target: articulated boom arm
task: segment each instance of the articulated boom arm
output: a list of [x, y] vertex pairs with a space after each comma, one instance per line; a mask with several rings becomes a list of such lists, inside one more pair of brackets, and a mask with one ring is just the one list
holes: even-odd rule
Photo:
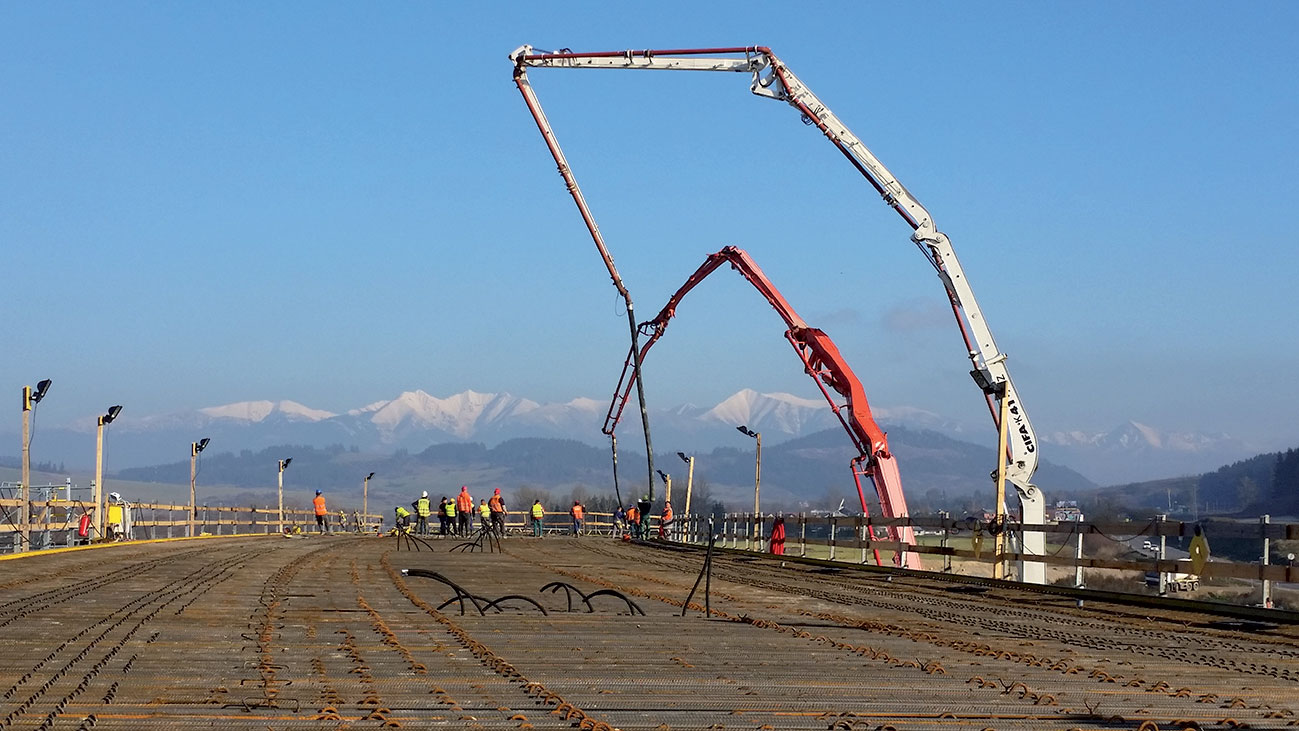
[[[648, 337], [638, 353], [629, 353], [603, 428], [604, 433], [613, 436], [634, 382], [630, 376], [644, 360], [649, 350], [663, 335], [685, 295], [727, 262], [758, 290], [787, 324], [786, 336], [804, 364], [806, 372], [812, 376], [860, 453], [852, 462], [863, 513], [868, 511], [858, 474], [871, 476], [885, 517], [906, 517], [908, 513], [896, 461], [889, 449], [886, 434], [873, 419], [864, 388], [829, 337], [823, 331], [808, 326], [747, 253], [729, 245], [708, 258], [670, 298], [655, 318], [639, 325], [640, 334]], [[889, 529], [890, 539], [914, 545], [914, 532], [907, 526]], [[920, 568], [917, 554], [906, 553], [909, 568]], [[841, 406], [831, 391], [845, 400]]]
[[850, 129], [765, 45], [728, 48], [688, 48], [659, 51], [621, 51], [590, 53], [557, 52], [553, 53], [534, 52], [530, 45], [524, 45], [512, 53], [517, 76], [529, 68], [576, 69], [645, 69], [710, 71], [729, 71], [752, 74], [751, 92], [790, 104], [829, 139], [885, 200], [914, 229], [913, 239], [942, 279], [974, 367], [977, 382], [989, 400], [993, 419], [999, 418], [995, 408], [991, 408], [991, 395], [1004, 387], [1013, 419], [1009, 444], [1012, 459], [1008, 477], [1022, 493], [1034, 491], [1030, 482], [1037, 467], [1037, 437], [1022, 407], [1005, 364], [1005, 354], [998, 349], [946, 233], [938, 231], [928, 211]]
[[973, 366], [972, 375], [984, 393], [995, 423], [1000, 419], [992, 397], [1004, 389], [1011, 417], [1007, 478], [1014, 484], [1024, 504], [1024, 522], [1042, 522], [1043, 497], [1031, 482], [1038, 461], [1036, 437], [1005, 366], [1006, 355], [998, 349], [947, 235], [938, 231], [928, 211], [841, 120], [805, 86], [769, 48], [760, 46], [706, 49], [637, 50], [592, 53], [538, 52], [525, 45], [511, 53], [517, 80], [528, 67], [685, 70], [745, 72], [751, 74], [752, 93], [788, 103], [828, 138], [914, 231], [912, 237], [942, 280]]

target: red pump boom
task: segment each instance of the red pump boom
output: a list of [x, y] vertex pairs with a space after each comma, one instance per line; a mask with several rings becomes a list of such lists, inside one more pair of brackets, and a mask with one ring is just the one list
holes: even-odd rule
[[[613, 435], [634, 384], [634, 375], [650, 349], [664, 333], [679, 304], [686, 294], [726, 262], [756, 288], [783, 319], [788, 328], [785, 335], [804, 364], [806, 372], [812, 376], [859, 452], [851, 464], [863, 512], [868, 509], [859, 476], [868, 475], [874, 483], [884, 516], [893, 518], [906, 517], [908, 513], [896, 460], [889, 449], [886, 434], [873, 419], [864, 388], [827, 334], [806, 324], [747, 253], [739, 248], [727, 246], [707, 259], [672, 296], [655, 318], [639, 325], [639, 333], [649, 338], [637, 352], [635, 344], [630, 350], [603, 428], [604, 434]], [[914, 546], [914, 534], [910, 526], [889, 527], [890, 540]], [[918, 554], [902, 551], [898, 562], [912, 569], [921, 569]], [[844, 399], [842, 406], [831, 391]]]

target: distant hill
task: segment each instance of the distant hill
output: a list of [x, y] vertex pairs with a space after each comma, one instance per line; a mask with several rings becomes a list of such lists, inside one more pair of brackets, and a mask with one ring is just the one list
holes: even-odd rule
[[1266, 453], [1228, 464], [1201, 475], [1135, 483], [1103, 488], [1097, 492], [1098, 497], [1109, 499], [1135, 509], [1157, 509], [1176, 514], [1186, 513], [1199, 514], [1299, 515], [1299, 450], [1291, 449], [1284, 452]]
[[[611, 450], [568, 439], [514, 438], [490, 448], [480, 443], [451, 442], [433, 445], [415, 454], [403, 449], [391, 455], [368, 454], [338, 445], [321, 449], [300, 445], [202, 455], [200, 481], [259, 491], [274, 488], [277, 459], [294, 458], [284, 480], [295, 487], [355, 493], [369, 470], [378, 473], [370, 488], [377, 494], [414, 495], [427, 488], [434, 496], [452, 494], [461, 483], [471, 485], [474, 493], [484, 495], [497, 486], [511, 492], [525, 487], [565, 494], [576, 487], [599, 493], [613, 493]], [[894, 428], [889, 434], [911, 505], [937, 508], [975, 496], [991, 504], [992, 486], [987, 476], [995, 459], [994, 450], [928, 431]], [[855, 453], [844, 432], [836, 428], [768, 447], [763, 450], [762, 490], [764, 506], [819, 508], [855, 494], [849, 463]], [[755, 452], [727, 447], [696, 455], [696, 480], [709, 486], [711, 497], [741, 509], [752, 501]], [[1047, 463], [1037, 472], [1048, 495], [1093, 490], [1095, 485], [1074, 471]], [[644, 455], [624, 446], [619, 453], [620, 481], [625, 501], [645, 490], [646, 476]], [[188, 460], [169, 464], [119, 470], [118, 478], [147, 482], [188, 483]], [[685, 489], [685, 466], [674, 453], [656, 455], [656, 467], [674, 475], [677, 489]], [[654, 488], [657, 495], [663, 492], [661, 483]]]
[[[583, 397], [560, 403], [542, 403], [505, 393], [463, 392], [440, 398], [418, 389], [337, 414], [290, 401], [249, 401], [165, 414], [138, 414], [128, 408], [105, 433], [105, 469], [146, 466], [187, 457], [192, 440], [211, 438], [211, 449], [236, 452], [293, 444], [323, 449], [332, 444], [370, 454], [391, 454], [402, 448], [417, 453], [432, 444], [479, 443], [490, 448], [517, 438], [574, 440], [603, 450], [606, 402]], [[1198, 473], [1260, 452], [1229, 436], [1163, 431], [1131, 420], [1107, 432], [1055, 431], [1038, 424], [1043, 457], [1072, 468], [1101, 484], [1129, 483], [1139, 480]], [[669, 450], [744, 446], [734, 427], [742, 424], [763, 433], [766, 448], [840, 426], [823, 399], [741, 389], [715, 405], [650, 406], [654, 444]], [[949, 438], [991, 444], [996, 435], [988, 420], [967, 425], [913, 406], [873, 406], [874, 418], [888, 431], [936, 432]], [[43, 424], [34, 443], [33, 459], [84, 470], [93, 465], [95, 420], [88, 417], [69, 425]], [[644, 444], [634, 403], [620, 424], [619, 435], [623, 445]], [[0, 432], [0, 445], [20, 443], [18, 434]]]

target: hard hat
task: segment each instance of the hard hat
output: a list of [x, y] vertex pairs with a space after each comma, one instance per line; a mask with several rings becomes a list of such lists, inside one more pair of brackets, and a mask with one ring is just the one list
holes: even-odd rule
[[121, 495], [117, 492], [111, 492], [109, 495], [110, 500], [116, 502], [121, 500]]
[[426, 498], [428, 497], [428, 495], [427, 491], [422, 491], [422, 493], [421, 497]]
[[321, 495], [322, 493], [322, 491], [320, 490], [316, 490], [315, 493], [317, 495]]

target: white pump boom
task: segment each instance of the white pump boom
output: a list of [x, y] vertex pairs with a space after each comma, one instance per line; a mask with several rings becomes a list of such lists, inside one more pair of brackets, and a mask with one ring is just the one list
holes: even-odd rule
[[[844, 155], [914, 230], [911, 237], [941, 278], [973, 366], [971, 374], [985, 396], [995, 424], [1001, 428], [996, 398], [1005, 398], [1009, 414], [1006, 477], [1014, 487], [1021, 502], [1023, 523], [1028, 525], [1045, 523], [1045, 500], [1040, 490], [1030, 482], [1038, 464], [1037, 439], [1006, 368], [1007, 356], [998, 349], [948, 237], [937, 229], [929, 212], [844, 123], [802, 83], [770, 49], [762, 46], [704, 49], [638, 50], [588, 53], [540, 52], [526, 45], [510, 53], [515, 65], [515, 79], [527, 97], [531, 90], [526, 78], [526, 68], [570, 68], [724, 71], [752, 74], [750, 89], [754, 94], [788, 103], [800, 112], [805, 122], [815, 125]], [[1021, 561], [1020, 579], [1034, 583], [1044, 583], [1044, 565], [1038, 561]], [[1021, 549], [1025, 555], [1040, 555], [1045, 551], [1042, 532], [1024, 532]]]

